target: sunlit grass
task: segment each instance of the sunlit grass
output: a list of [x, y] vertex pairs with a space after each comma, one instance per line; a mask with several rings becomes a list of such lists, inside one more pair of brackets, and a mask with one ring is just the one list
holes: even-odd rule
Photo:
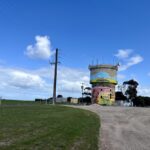
[[59, 106], [43, 105], [33, 105], [29, 106], [1, 106], [0, 109], [0, 150], [15, 150], [19, 149], [30, 150], [36, 149], [43, 150], [69, 150], [73, 149], [80, 150], [97, 150], [98, 148], [97, 143], [98, 145], [99, 123], [99, 119], [96, 114], [88, 111], [77, 109]]

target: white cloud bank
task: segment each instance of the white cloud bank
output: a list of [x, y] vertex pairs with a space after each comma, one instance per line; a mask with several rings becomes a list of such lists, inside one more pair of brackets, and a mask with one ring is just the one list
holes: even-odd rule
[[[1, 82], [0, 91], [0, 95], [4, 98], [16, 99], [29, 100], [33, 100], [36, 98], [47, 98], [52, 96], [53, 90], [53, 68], [46, 67], [33, 70], [10, 68], [2, 67], [1, 65], [0, 70], [0, 84]], [[89, 71], [87, 70], [82, 70], [59, 66], [58, 72], [57, 93], [57, 94], [61, 94], [64, 96], [80, 97], [81, 95], [81, 83], [83, 82], [85, 86], [89, 86]], [[148, 87], [138, 87], [138, 95], [146, 96], [150, 96], [150, 88]], [[118, 78], [123, 80], [126, 76], [122, 74], [118, 74]]]
[[27, 100], [33, 99], [36, 97], [41, 97], [43, 98], [48, 96], [48, 94], [50, 95], [47, 91], [50, 87], [51, 86], [47, 83], [46, 83], [44, 79], [39, 76], [39, 75], [28, 70], [19, 69], [13, 68], [8, 68], [0, 66], [0, 84], [1, 82], [0, 91], [0, 96], [4, 97], [2, 98], [19, 99], [29, 99]]
[[139, 86], [137, 90], [138, 90], [138, 95], [145, 96], [150, 96], [150, 87], [146, 87], [142, 86], [144, 87]]
[[119, 50], [118, 50], [117, 54], [114, 55], [120, 60], [118, 61], [121, 61], [119, 69], [119, 71], [123, 71], [126, 70], [132, 66], [140, 63], [144, 60], [143, 57], [138, 54], [131, 55], [133, 54], [133, 50], [129, 49], [123, 49], [125, 50], [121, 49]]
[[[53, 68], [51, 67], [52, 68], [47, 67], [34, 70], [19, 69], [13, 68], [8, 68], [0, 66], [0, 80], [1, 84], [0, 89], [0, 95], [4, 98], [22, 99], [26, 99], [45, 98], [52, 96], [53, 90]], [[76, 97], [81, 96], [81, 83], [84, 82], [85, 86], [89, 86], [89, 72], [87, 71], [69, 68], [61, 66], [58, 70], [58, 71], [57, 94], [61, 94], [65, 96], [72, 96]]]
[[130, 67], [134, 65], [138, 64], [143, 61], [143, 58], [139, 55], [135, 55], [137, 56], [134, 56], [128, 59], [126, 64], [123, 64], [122, 66], [122, 63], [119, 69], [119, 71], [123, 71], [128, 69]]
[[9, 83], [13, 86], [25, 89], [30, 88], [38, 88], [36, 87], [40, 88], [44, 87], [45, 83], [46, 84], [44, 80], [38, 75], [28, 73], [21, 71], [15, 70], [11, 72], [11, 77], [12, 77], [10, 82]]
[[35, 39], [36, 43], [32, 45], [28, 45], [26, 49], [25, 54], [26, 55], [30, 58], [45, 59], [49, 59], [52, 54], [53, 54], [52, 49], [51, 42], [48, 36], [36, 36]]
[[81, 93], [81, 83], [84, 83], [84, 86], [90, 86], [89, 83], [90, 80], [89, 75], [89, 71], [87, 71], [75, 69], [64, 67], [60, 67], [58, 71], [58, 87], [61, 87], [60, 91], [61, 90], [67, 92], [71, 94], [76, 93], [78, 93], [79, 96]]
[[129, 56], [132, 52], [132, 50], [130, 49], [119, 49], [117, 54], [115, 54], [116, 57], [120, 59], [124, 59], [129, 57]]

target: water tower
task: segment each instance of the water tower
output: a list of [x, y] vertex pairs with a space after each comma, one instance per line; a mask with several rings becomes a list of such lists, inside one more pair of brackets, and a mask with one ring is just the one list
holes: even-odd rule
[[89, 65], [90, 75], [90, 82], [92, 85], [92, 103], [96, 103], [102, 105], [110, 105], [114, 103], [115, 99], [115, 86], [117, 83], [117, 77], [118, 65], [111, 65], [102, 64], [98, 65]]

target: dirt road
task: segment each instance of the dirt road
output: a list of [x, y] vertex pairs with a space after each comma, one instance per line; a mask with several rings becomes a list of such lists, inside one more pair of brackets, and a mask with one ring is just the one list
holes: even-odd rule
[[101, 120], [100, 144], [101, 150], [150, 150], [150, 108], [139, 108], [119, 107], [105, 107], [101, 106], [94, 104], [96, 105], [86, 106], [77, 106], [77, 107], [85, 109], [90, 110], [97, 113], [100, 116]]

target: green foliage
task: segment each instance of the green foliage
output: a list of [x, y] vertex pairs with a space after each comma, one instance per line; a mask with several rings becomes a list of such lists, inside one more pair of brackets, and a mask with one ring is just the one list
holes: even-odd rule
[[127, 96], [128, 94], [128, 98], [132, 100], [133, 99], [135, 99], [137, 95], [137, 91], [136, 87], [130, 86], [128, 86], [128, 88], [125, 93]]
[[116, 93], [115, 91], [115, 99], [116, 101], [121, 100], [125, 100], [123, 101], [127, 100], [126, 95], [125, 97], [121, 91], [117, 91]]
[[137, 96], [137, 86], [139, 85], [138, 82], [137, 82], [133, 80], [128, 80], [130, 81], [126, 81], [122, 84], [125, 85], [129, 86], [128, 87], [126, 91], [125, 90], [125, 94], [129, 100], [132, 100], [136, 98]]
[[65, 107], [60, 106], [42, 105], [18, 106], [14, 106], [1, 106], [0, 109], [0, 150], [21, 150], [19, 149], [27, 150], [31, 150], [35, 149], [38, 150], [44, 149], [42, 150], [68, 150], [72, 149], [81, 150], [98, 150], [98, 142], [99, 128], [100, 124], [99, 123], [99, 119], [97, 115], [91, 112], [83, 110]]
[[150, 107], [150, 97], [138, 96], [139, 97], [135, 97], [137, 98], [133, 100], [133, 102], [134, 106], [145, 107]]

